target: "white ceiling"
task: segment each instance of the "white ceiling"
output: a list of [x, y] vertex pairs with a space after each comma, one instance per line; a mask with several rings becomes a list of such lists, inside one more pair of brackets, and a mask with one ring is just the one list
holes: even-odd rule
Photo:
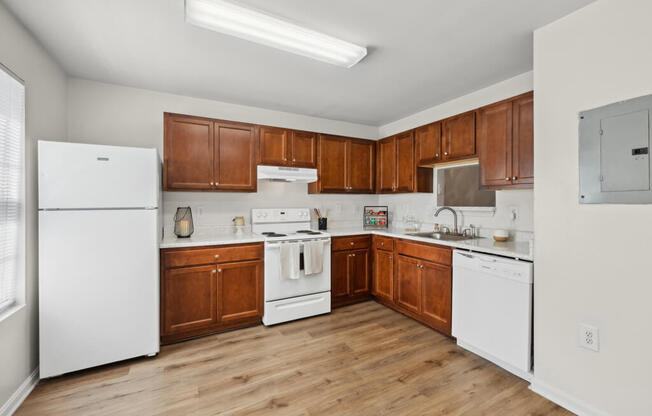
[[251, 5], [311, 28], [370, 48], [368, 56], [351, 69], [345, 69], [185, 24], [183, 0], [8, 0], [4, 0], [7, 6], [47, 48], [71, 76], [130, 86], [371, 125], [381, 125], [532, 69], [532, 31], [587, 4], [593, 0], [393, 0], [240, 0], [242, 4]]

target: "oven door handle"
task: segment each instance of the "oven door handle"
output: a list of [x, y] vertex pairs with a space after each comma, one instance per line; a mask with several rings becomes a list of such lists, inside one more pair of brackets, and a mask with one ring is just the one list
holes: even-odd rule
[[[289, 243], [296, 242], [300, 243], [301, 246], [304, 246], [306, 241], [301, 241], [291, 240], [286, 242], [280, 243], [266, 244], [265, 247], [268, 248], [280, 248], [281, 245]], [[325, 239], [321, 240], [322, 241], [324, 241], [324, 244], [330, 244], [331, 241], [329, 237], [329, 239]], [[320, 240], [307, 240], [310, 241], [320, 241]]]

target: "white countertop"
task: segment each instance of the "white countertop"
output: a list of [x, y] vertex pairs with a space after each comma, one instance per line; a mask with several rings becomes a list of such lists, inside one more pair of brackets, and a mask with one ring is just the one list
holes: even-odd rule
[[[366, 230], [361, 227], [353, 227], [351, 228], [337, 228], [326, 230], [332, 237], [356, 235], [366, 235], [373, 234], [406, 239], [444, 246], [448, 246], [483, 253], [500, 255], [524, 260], [533, 261], [533, 254], [530, 249], [530, 243], [526, 241], [517, 241], [497, 242], [490, 238], [482, 238], [470, 240], [452, 241], [435, 240], [430, 238], [414, 236], [406, 233], [401, 230], [390, 229], [384, 230]], [[167, 234], [160, 244], [160, 248], [194, 247], [199, 246], [220, 245], [263, 242], [264, 238], [259, 235], [248, 232], [236, 233], [232, 231], [220, 229], [216, 230], [207, 229], [205, 230], [197, 231], [189, 238], [179, 238], [172, 234]]]

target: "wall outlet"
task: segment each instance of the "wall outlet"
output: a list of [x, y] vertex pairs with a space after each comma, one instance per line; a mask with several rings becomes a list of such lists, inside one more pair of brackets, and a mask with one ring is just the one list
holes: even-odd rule
[[598, 328], [587, 324], [579, 323], [578, 334], [578, 342], [579, 346], [584, 348], [598, 352], [599, 350], [599, 333]]

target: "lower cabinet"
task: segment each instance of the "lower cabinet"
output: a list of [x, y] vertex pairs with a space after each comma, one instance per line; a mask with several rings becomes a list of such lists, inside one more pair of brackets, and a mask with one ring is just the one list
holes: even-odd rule
[[[371, 264], [369, 244], [369, 239], [363, 239], [356, 237], [349, 238], [345, 237], [342, 238], [335, 238], [332, 245], [334, 249], [331, 255], [331, 306], [335, 307], [353, 303], [369, 299], [371, 291], [370, 284], [370, 268]], [[344, 247], [357, 246], [363, 247], [352, 249], [338, 249]]]
[[378, 298], [380, 298], [388, 302], [393, 302], [394, 294], [394, 256], [393, 252], [379, 249], [374, 250], [373, 265], [373, 277], [372, 294]]
[[167, 343], [257, 323], [261, 321], [263, 310], [263, 248], [261, 244], [251, 245], [219, 246], [182, 249], [161, 249], [161, 342]]

